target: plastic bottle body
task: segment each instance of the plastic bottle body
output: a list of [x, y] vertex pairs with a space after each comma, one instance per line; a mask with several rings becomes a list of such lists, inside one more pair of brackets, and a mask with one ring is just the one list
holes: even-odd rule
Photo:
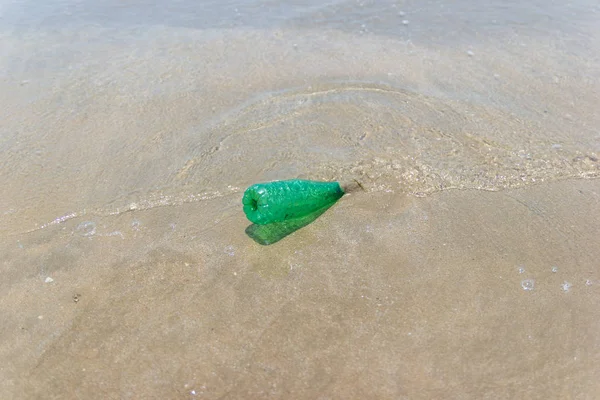
[[252, 223], [261, 225], [304, 217], [311, 213], [331, 205], [345, 194], [338, 182], [321, 182], [295, 179], [289, 180], [255, 184], [249, 187], [245, 192], [242, 200], [245, 214]]

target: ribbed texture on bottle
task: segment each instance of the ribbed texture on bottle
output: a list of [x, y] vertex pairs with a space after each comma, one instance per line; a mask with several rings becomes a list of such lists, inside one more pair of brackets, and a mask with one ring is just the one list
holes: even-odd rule
[[242, 201], [245, 214], [251, 222], [261, 225], [303, 217], [324, 207], [332, 205], [345, 194], [338, 182], [323, 182], [293, 179], [289, 180], [255, 184], [251, 186], [245, 191]]

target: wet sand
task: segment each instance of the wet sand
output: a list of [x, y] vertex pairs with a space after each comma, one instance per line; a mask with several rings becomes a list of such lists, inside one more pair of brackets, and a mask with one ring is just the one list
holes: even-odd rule
[[[178, 210], [167, 207], [118, 217], [145, 221], [130, 242], [119, 237], [80, 236], [74, 224], [36, 234], [28, 249], [4, 249], [2, 313], [5, 319], [0, 357], [4, 360], [1, 392], [5, 398], [355, 398], [593, 398], [600, 389], [600, 282], [597, 239], [600, 232], [600, 181], [567, 181], [502, 192], [446, 191], [426, 198], [358, 193], [346, 197], [317, 221], [271, 247], [259, 246], [243, 234], [247, 222], [238, 208], [226, 220], [211, 222], [201, 210], [208, 205], [190, 204]], [[46, 284], [44, 274], [33, 274], [18, 261], [20, 252], [38, 253], [39, 263], [60, 264]], [[189, 215], [175, 230], [165, 229], [173, 213]]]
[[[367, 2], [311, 1], [304, 6], [258, 1], [196, 4], [185, 2], [152, 8], [135, 3], [50, 2], [0, 3], [0, 276], [0, 399], [168, 399], [490, 398], [593, 399], [600, 390], [600, 132], [600, 7], [584, 0], [564, 4], [533, 0], [506, 7], [505, 2]], [[345, 196], [313, 223], [270, 246], [260, 246], [244, 233], [249, 223], [241, 209], [243, 189], [256, 182], [295, 178], [362, 182], [365, 189]]]

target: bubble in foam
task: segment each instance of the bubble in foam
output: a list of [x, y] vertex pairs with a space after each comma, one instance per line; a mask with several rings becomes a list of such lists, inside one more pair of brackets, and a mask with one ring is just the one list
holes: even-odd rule
[[76, 230], [78, 234], [85, 237], [89, 237], [95, 235], [96, 233], [96, 224], [92, 221], [84, 221], [77, 226]]
[[535, 281], [532, 279], [526, 279], [521, 282], [521, 287], [524, 289], [522, 290], [531, 291], [533, 290], [535, 285]]

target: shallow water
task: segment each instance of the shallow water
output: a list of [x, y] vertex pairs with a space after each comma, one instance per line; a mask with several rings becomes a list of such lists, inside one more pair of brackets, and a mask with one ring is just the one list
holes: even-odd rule
[[[600, 7], [593, 2], [405, 2], [371, 1], [288, 2], [260, 1], [144, 3], [58, 1], [14, 3], [0, 2], [0, 209], [3, 332], [3, 397], [40, 397], [86, 396], [102, 387], [106, 396], [135, 398], [137, 394], [190, 397], [205, 383], [204, 398], [231, 397], [341, 397], [358, 393], [382, 398], [452, 393], [449, 397], [520, 397], [519, 385], [531, 398], [588, 397], [597, 389], [600, 342], [595, 308], [600, 298], [597, 258], [600, 127]], [[270, 247], [260, 247], [245, 236], [240, 201], [243, 190], [252, 183], [293, 177], [361, 182], [367, 192], [349, 195], [316, 222]], [[495, 341], [512, 344], [511, 356], [493, 350]], [[72, 378], [52, 384], [54, 367]], [[390, 301], [361, 305], [370, 295]], [[462, 305], [452, 313], [444, 306], [454, 301]], [[563, 317], [571, 321], [544, 334]], [[539, 392], [529, 392], [528, 381], [542, 386]], [[461, 324], [445, 319], [459, 311]], [[83, 373], [93, 368], [99, 380]], [[495, 373], [503, 383], [489, 383]], [[516, 318], [534, 319], [522, 326]], [[505, 370], [481, 367], [502, 364]], [[494, 312], [481, 319], [486, 306]], [[410, 332], [414, 341], [399, 340]], [[454, 249], [439, 252], [451, 241]]]

